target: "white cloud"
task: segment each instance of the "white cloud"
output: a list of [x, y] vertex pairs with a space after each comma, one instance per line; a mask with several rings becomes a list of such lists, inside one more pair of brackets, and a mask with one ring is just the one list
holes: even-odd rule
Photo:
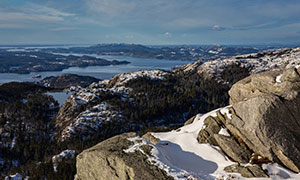
[[42, 22], [51, 22], [64, 21], [66, 17], [76, 16], [75, 15], [75, 14], [68, 13], [44, 6], [37, 5], [32, 3], [27, 3], [27, 4], [21, 7], [15, 8], [1, 8], [0, 11], [0, 22], [8, 22], [12, 23], [13, 22], [20, 23], [37, 22], [35, 21]]
[[24, 11], [29, 13], [36, 14], [44, 14], [49, 16], [58, 17], [66, 17], [75, 16], [75, 14], [71, 13], [63, 12], [56, 9], [47, 7], [48, 6], [43, 6], [31, 3], [21, 9], [25, 10]]

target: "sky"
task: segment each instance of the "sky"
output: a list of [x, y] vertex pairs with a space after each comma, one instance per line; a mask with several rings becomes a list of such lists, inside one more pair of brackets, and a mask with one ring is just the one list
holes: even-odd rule
[[282, 44], [300, 44], [300, 0], [294, 0], [0, 0], [0, 44], [87, 44], [110, 43], [135, 43], [148, 45], [171, 44], [269, 44], [275, 43]]

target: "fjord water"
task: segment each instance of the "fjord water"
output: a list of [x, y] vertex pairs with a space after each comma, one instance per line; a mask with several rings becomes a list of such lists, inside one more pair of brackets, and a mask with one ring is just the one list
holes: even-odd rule
[[34, 72], [27, 74], [4, 73], [0, 73], [0, 84], [1, 84], [13, 81], [19, 81], [17, 82], [26, 81], [35, 81], [40, 80], [31, 77], [40, 73], [42, 79], [49, 76], [55, 76], [68, 73], [76, 74], [81, 75], [92, 76], [101, 79], [108, 79], [119, 73], [134, 72], [140, 70], [160, 69], [169, 70], [173, 67], [179, 65], [190, 63], [189, 61], [171, 60], [150, 59], [146, 58], [137, 58], [125, 56], [107, 56], [92, 54], [80, 54], [72, 53], [70, 54], [61, 54], [64, 55], [70, 55], [81, 56], [86, 55], [110, 60], [127, 61], [131, 64], [121, 65], [99, 66], [90, 66], [82, 68], [78, 67], [73, 67], [66, 69], [62, 71]]

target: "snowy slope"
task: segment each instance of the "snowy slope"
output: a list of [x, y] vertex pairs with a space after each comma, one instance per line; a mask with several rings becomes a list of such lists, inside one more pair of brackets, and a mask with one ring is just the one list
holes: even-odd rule
[[279, 49], [267, 50], [262, 52], [244, 55], [236, 56], [229, 58], [222, 59], [218, 58], [212, 61], [209, 61], [202, 64], [202, 61], [198, 61], [184, 66], [183, 69], [184, 72], [194, 71], [196, 70], [199, 74], [203, 74], [210, 78], [217, 78], [220, 82], [227, 83], [222, 79], [221, 74], [228, 66], [233, 64], [238, 65], [242, 68], [246, 68], [250, 70], [250, 74], [257, 73], [265, 71], [274, 70], [281, 70], [287, 68], [294, 67], [300, 64], [300, 48], [296, 48], [292, 49]]
[[71, 115], [76, 114], [77, 110], [80, 106], [84, 106], [88, 104], [94, 103], [94, 105], [86, 109], [75, 117], [72, 117], [70, 121], [67, 122], [65, 126], [58, 128], [62, 129], [59, 137], [62, 142], [73, 136], [80, 133], [83, 140], [86, 139], [86, 135], [92, 134], [98, 131], [100, 127], [102, 127], [105, 122], [111, 122], [115, 120], [121, 123], [124, 119], [123, 111], [119, 110], [114, 110], [114, 104], [108, 103], [101, 99], [103, 93], [112, 95], [116, 95], [123, 101], [133, 102], [133, 99], [129, 97], [129, 93], [133, 90], [129, 87], [127, 87], [128, 83], [129, 83], [139, 78], [144, 78], [154, 80], [164, 80], [166, 75], [167, 75], [171, 72], [159, 70], [143, 70], [135, 72], [118, 74], [111, 79], [93, 83], [86, 88], [79, 88], [71, 87], [68, 91], [74, 91], [73, 93], [62, 107], [56, 119], [60, 119], [59, 122], [65, 121], [66, 117], [65, 116], [66, 112], [68, 112], [71, 105], [74, 111]]
[[[197, 135], [204, 125], [204, 120], [209, 116], [217, 116], [216, 112], [220, 109], [223, 114], [228, 114], [228, 107], [218, 109], [203, 115], [197, 115], [193, 123], [182, 127], [180, 129], [161, 133], [153, 133], [151, 134], [160, 139], [161, 141], [154, 145], [147, 141], [140, 138], [128, 139], [136, 143], [124, 152], [131, 152], [137, 150], [142, 151], [139, 147], [145, 144], [147, 144], [153, 147], [152, 152], [153, 157], [149, 157], [149, 161], [163, 169], [171, 176], [178, 180], [184, 180], [188, 179], [192, 180], [205, 179], [203, 180], [218, 179], [247, 179], [238, 174], [231, 173], [233, 174], [226, 173], [223, 169], [227, 166], [231, 165], [235, 163], [228, 159], [221, 151], [219, 147], [214, 146], [207, 144], [199, 144], [197, 141]], [[288, 179], [292, 180], [300, 179], [300, 174], [296, 174], [276, 164], [264, 164], [263, 169], [267, 170], [270, 178], [250, 178], [256, 180], [279, 179]], [[223, 129], [218, 133], [227, 135], [226, 130]]]

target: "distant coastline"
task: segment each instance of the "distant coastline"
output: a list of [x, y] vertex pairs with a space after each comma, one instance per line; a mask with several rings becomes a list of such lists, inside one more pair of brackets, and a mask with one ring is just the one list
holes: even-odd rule
[[109, 61], [102, 58], [98, 58], [90, 56], [75, 56], [71, 55], [67, 56], [52, 54], [52, 53], [32, 51], [31, 52], [21, 51], [8, 51], [2, 50], [0, 53], [0, 73], [7, 73], [28, 74], [34, 72], [57, 71], [61, 71], [68, 68], [73, 67], [103, 66], [116, 65], [128, 64], [131, 62], [125, 61], [119, 61], [115, 60]]

